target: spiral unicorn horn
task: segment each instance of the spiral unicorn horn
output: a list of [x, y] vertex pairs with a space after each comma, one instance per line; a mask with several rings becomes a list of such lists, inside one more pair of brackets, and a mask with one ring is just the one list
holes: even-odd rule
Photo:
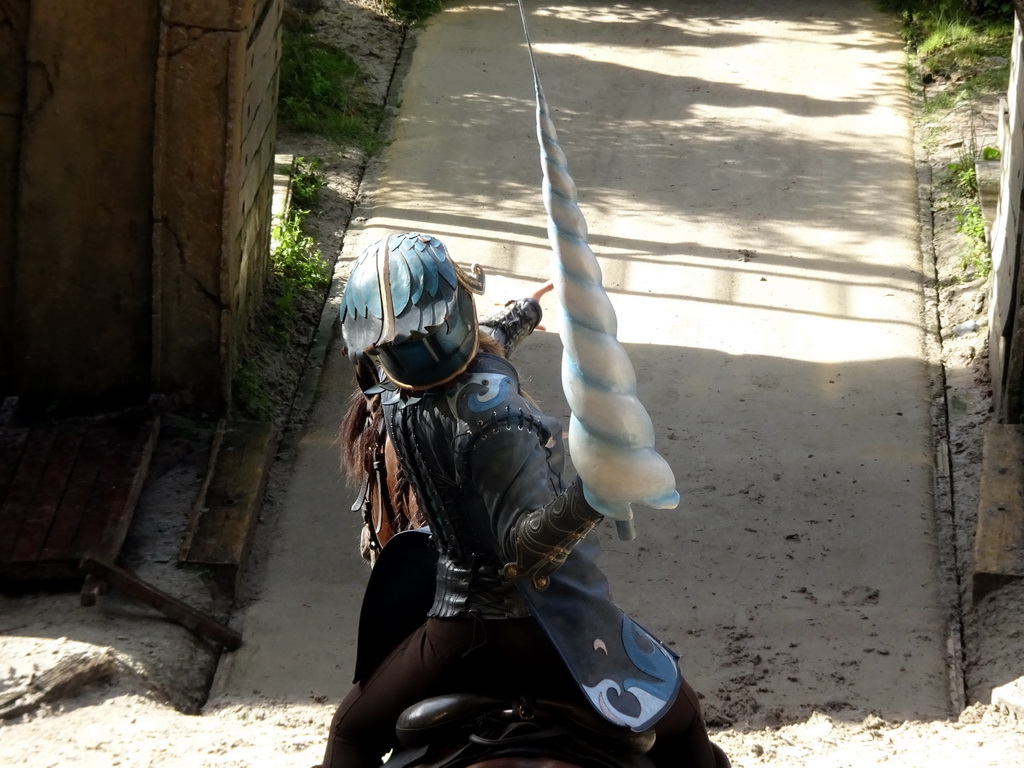
[[613, 306], [603, 287], [601, 268], [587, 241], [587, 224], [579, 207], [575, 183], [569, 174], [566, 156], [560, 148], [536, 67], [522, 0], [519, 4], [534, 80], [537, 108], [536, 119], [543, 177], [543, 198], [548, 217], [548, 231], [552, 252], [552, 277], [562, 316], [560, 335], [563, 344], [562, 384], [571, 412], [568, 442], [572, 461], [582, 482], [587, 500], [598, 511], [615, 521], [620, 540], [635, 539], [632, 502], [656, 508], [674, 508], [680, 503], [673, 473], [665, 459], [655, 450], [653, 423], [637, 396], [636, 375], [625, 349], [617, 339], [617, 320]]

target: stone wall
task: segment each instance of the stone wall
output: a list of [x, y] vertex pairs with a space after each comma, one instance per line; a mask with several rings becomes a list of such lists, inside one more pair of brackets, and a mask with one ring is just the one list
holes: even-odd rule
[[249, 319], [262, 294], [268, 255], [282, 0], [106, 0], [101, 4], [47, 0], [0, 0], [0, 287], [0, 394], [16, 394], [29, 403], [69, 405], [84, 409], [143, 401], [150, 393], [189, 390], [200, 408], [216, 413], [230, 410], [230, 378]]
[[[235, 0], [229, 3], [211, 3], [204, 0], [167, 0], [162, 24], [157, 82], [154, 200], [154, 388], [163, 392], [190, 390], [199, 403], [227, 407], [230, 403], [230, 378], [253, 305], [261, 297], [269, 245], [277, 71], [279, 61], [281, 0]], [[222, 172], [214, 178], [208, 171], [215, 168]]]

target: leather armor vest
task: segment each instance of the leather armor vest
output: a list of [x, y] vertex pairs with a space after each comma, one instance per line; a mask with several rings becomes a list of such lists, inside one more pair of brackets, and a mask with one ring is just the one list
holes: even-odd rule
[[[546, 499], [533, 498], [536, 489], [518, 488], [509, 475], [511, 463], [503, 441], [500, 448], [492, 438], [500, 430], [513, 431], [526, 452], [542, 451], [547, 458], [561, 457], [563, 453], [543, 448], [555, 436], [560, 440], [559, 422], [541, 416], [519, 392], [517, 372], [504, 358], [481, 353], [465, 374], [448, 386], [416, 396], [387, 391], [381, 396], [387, 430], [439, 548], [436, 595], [429, 616], [450, 617], [468, 614], [486, 618], [521, 618], [532, 614], [516, 585], [501, 576], [501, 569], [508, 560], [506, 549], [507, 521], [493, 518], [478, 482], [471, 482], [469, 463], [472, 457], [472, 475], [484, 476], [486, 485], [505, 495], [505, 505], [519, 510], [541, 507]], [[561, 463], [557, 460], [547, 466], [550, 486], [561, 490]]]

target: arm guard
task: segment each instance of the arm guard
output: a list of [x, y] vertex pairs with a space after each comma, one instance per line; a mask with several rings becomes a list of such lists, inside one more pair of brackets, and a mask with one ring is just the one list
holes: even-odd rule
[[482, 329], [490, 335], [502, 346], [505, 358], [509, 357], [522, 340], [532, 333], [542, 318], [542, 310], [539, 302], [531, 297], [508, 302], [498, 313], [482, 322]]
[[531, 578], [536, 589], [542, 590], [547, 587], [549, 575], [564, 563], [574, 546], [591, 531], [602, 518], [585, 500], [581, 484], [578, 478], [572, 485], [542, 508], [524, 514], [517, 520], [509, 534], [508, 547], [512, 560], [503, 567], [502, 575], [509, 579]]

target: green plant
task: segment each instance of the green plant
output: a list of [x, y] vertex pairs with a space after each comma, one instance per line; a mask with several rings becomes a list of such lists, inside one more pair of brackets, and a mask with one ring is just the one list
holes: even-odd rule
[[294, 208], [308, 210], [317, 207], [319, 200], [319, 192], [326, 184], [326, 175], [321, 170], [322, 160], [318, 158], [308, 160], [302, 156], [294, 159], [294, 166], [291, 181], [291, 201]]
[[1009, 78], [1009, 56], [1013, 30], [1012, 5], [1004, 0], [879, 0], [881, 8], [899, 17], [902, 36], [924, 82], [942, 80], [951, 82], [937, 94], [930, 94], [925, 105], [925, 120], [931, 119], [940, 112], [951, 109], [976, 94], [1002, 92], [1007, 89]]
[[[964, 237], [963, 252], [960, 259], [960, 267], [963, 271], [962, 279], [986, 278], [991, 270], [991, 259], [986, 235], [984, 215], [979, 200], [977, 171], [975, 160], [977, 153], [972, 144], [963, 146], [958, 153], [955, 161], [947, 165], [948, 172], [945, 182], [955, 193], [951, 204], [961, 210], [956, 216], [957, 227], [956, 231]], [[998, 150], [987, 147], [999, 156]]]
[[[237, 409], [249, 418], [266, 419], [274, 415], [275, 372], [265, 362], [280, 350], [286, 349], [296, 328], [302, 324], [296, 320], [313, 305], [319, 306], [331, 278], [330, 265], [322, 256], [313, 239], [303, 228], [310, 211], [293, 205], [285, 215], [275, 219], [272, 229], [273, 240], [264, 298], [256, 319], [256, 329], [249, 340], [242, 362], [236, 369], [232, 382], [233, 400]], [[310, 161], [298, 157], [293, 178], [292, 203], [298, 200], [315, 207], [317, 197], [326, 180], [318, 160]]]
[[327, 263], [322, 257], [313, 240], [303, 229], [303, 222], [309, 211], [294, 209], [289, 214], [277, 220], [273, 227], [273, 238], [277, 244], [271, 256], [271, 270], [284, 280], [285, 284], [299, 290], [322, 290], [331, 281]]
[[985, 161], [997, 161], [1001, 159], [1001, 152], [998, 148], [987, 146], [982, 149], [981, 157]]
[[976, 197], [978, 193], [978, 185], [974, 151], [966, 147], [958, 153], [957, 160], [947, 165], [948, 174], [948, 180], [961, 195], [971, 197]]
[[879, 5], [884, 11], [895, 14], [922, 15], [926, 17], [970, 17], [983, 19], [988, 17], [1007, 18], [1012, 14], [1013, 5], [1011, 0], [879, 0]]
[[957, 217], [958, 226], [957, 231], [967, 237], [968, 241], [967, 247], [959, 262], [967, 278], [987, 278], [991, 271], [991, 259], [985, 235], [985, 222], [980, 206], [974, 201], [965, 206], [963, 210]]
[[384, 144], [377, 134], [384, 110], [371, 99], [363, 84], [365, 76], [356, 62], [344, 51], [321, 42], [301, 22], [283, 25], [278, 107], [279, 120], [286, 128], [299, 132], [316, 133], [340, 142], [358, 145], [370, 153], [378, 152]]
[[1013, 10], [1013, 3], [1009, 0], [965, 0], [965, 8], [972, 14], [982, 17], [995, 17], [1002, 18], [1009, 17]]
[[271, 415], [273, 408], [271, 400], [263, 384], [262, 378], [256, 365], [252, 360], [247, 360], [238, 367], [232, 380], [233, 398], [237, 406], [253, 417], [259, 419], [265, 419]]
[[409, 24], [421, 22], [443, 9], [444, 0], [377, 0], [377, 4], [380, 11], [394, 18]]

